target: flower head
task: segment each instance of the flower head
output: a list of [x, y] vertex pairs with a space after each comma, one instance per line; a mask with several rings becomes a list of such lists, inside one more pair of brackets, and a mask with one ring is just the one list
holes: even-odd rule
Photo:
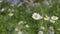
[[2, 8], [1, 11], [2, 12], [6, 9], [4, 8]]
[[18, 28], [15, 28], [15, 31], [18, 31]]
[[24, 23], [24, 21], [19, 21], [18, 24], [20, 24]]
[[39, 31], [38, 34], [43, 34], [43, 31]]
[[25, 25], [26, 28], [29, 28], [29, 25]]
[[56, 16], [52, 16], [51, 19], [53, 20], [57, 20], [60, 19]]
[[41, 26], [40, 29], [44, 30], [46, 28], [43, 26]]
[[50, 21], [51, 23], [55, 23], [57, 21], [51, 20]]
[[7, 14], [10, 16], [11, 16], [15, 15], [12, 13]]
[[49, 17], [46, 15], [45, 14], [44, 20], [49, 20], [51, 18]]
[[33, 19], [37, 20], [42, 19], [42, 15], [41, 17], [38, 13], [33, 13], [32, 16]]
[[18, 31], [18, 34], [22, 34], [22, 32], [20, 31]]

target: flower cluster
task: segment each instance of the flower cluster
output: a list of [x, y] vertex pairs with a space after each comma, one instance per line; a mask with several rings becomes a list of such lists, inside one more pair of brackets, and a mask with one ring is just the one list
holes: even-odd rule
[[43, 20], [49, 21], [53, 23], [57, 22], [55, 21], [59, 19], [57, 16], [53, 16], [49, 17], [48, 15], [43, 16], [45, 17], [42, 16], [38, 13], [33, 13], [32, 16], [33, 19], [36, 20], [45, 19]]
[[18, 34], [22, 34], [22, 30], [21, 29], [25, 28], [29, 28], [29, 25], [25, 23], [28, 23], [25, 21], [20, 21], [19, 20], [18, 25], [15, 29], [16, 32], [17, 30]]

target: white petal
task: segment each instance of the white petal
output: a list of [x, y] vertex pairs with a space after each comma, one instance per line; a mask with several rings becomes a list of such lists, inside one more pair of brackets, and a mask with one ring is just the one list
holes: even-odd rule
[[11, 16], [15, 15], [12, 13], [7, 14], [10, 16]]
[[22, 32], [20, 31], [18, 31], [18, 34], [22, 34]]
[[29, 25], [25, 25], [26, 28], [29, 28]]
[[51, 23], [55, 23], [55, 21], [54, 20], [50, 20]]
[[43, 34], [43, 31], [39, 31], [38, 34]]

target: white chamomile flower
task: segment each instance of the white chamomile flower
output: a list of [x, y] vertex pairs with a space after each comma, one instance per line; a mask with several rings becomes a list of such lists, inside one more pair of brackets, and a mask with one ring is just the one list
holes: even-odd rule
[[10, 16], [11, 16], [15, 15], [12, 13], [7, 14]]
[[52, 33], [51, 31], [48, 33], [53, 34], [54, 34], [54, 30]]
[[2, 8], [1, 11], [2, 12], [6, 9], [4, 8]]
[[42, 4], [49, 6], [49, 2], [46, 0], [42, 2], [44, 3]]
[[57, 21], [51, 20], [50, 21], [51, 23], [55, 23]]
[[25, 25], [26, 28], [29, 28], [29, 25]]
[[46, 15], [44, 18], [44, 20], [49, 20], [51, 18]]
[[15, 28], [15, 31], [18, 31], [18, 28]]
[[21, 24], [25, 22], [23, 21], [19, 21], [18, 25], [19, 24]]
[[42, 26], [39, 28], [44, 30], [45, 28], [46, 27]]
[[48, 28], [52, 31], [54, 31], [54, 30], [53, 26], [51, 26]]
[[37, 20], [42, 19], [42, 15], [41, 17], [40, 14], [36, 13], [33, 13], [32, 16], [33, 19]]
[[0, 2], [3, 2], [3, 0], [0, 0]]
[[14, 12], [14, 9], [8, 9], [9, 12]]
[[40, 7], [40, 3], [36, 3], [32, 4], [33, 8], [35, 6], [36, 7]]
[[39, 31], [38, 34], [43, 34], [43, 31]]
[[53, 20], [57, 20], [60, 19], [56, 16], [52, 16], [51, 19]]
[[22, 31], [18, 31], [18, 34], [22, 34]]

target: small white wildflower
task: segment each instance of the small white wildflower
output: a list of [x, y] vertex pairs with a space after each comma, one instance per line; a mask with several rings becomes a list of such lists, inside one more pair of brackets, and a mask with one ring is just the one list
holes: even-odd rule
[[37, 20], [42, 19], [42, 15], [41, 17], [38, 13], [33, 13], [32, 16], [33, 19]]
[[18, 4], [17, 7], [18, 7], [22, 6], [23, 2], [22, 2]]
[[44, 20], [49, 20], [51, 18], [46, 15], [44, 18]]
[[60, 19], [56, 16], [52, 16], [51, 19], [53, 20], [57, 20]]
[[18, 25], [19, 24], [25, 23], [23, 21], [19, 21]]
[[3, 2], [3, 0], [0, 0], [0, 2]]
[[55, 23], [55, 21], [54, 20], [50, 20], [51, 23]]
[[49, 2], [46, 0], [42, 2], [44, 3], [42, 4], [49, 6]]
[[49, 32], [50, 34], [54, 34], [54, 30], [53, 32]]
[[38, 34], [43, 34], [43, 31], [39, 31]]
[[14, 9], [8, 9], [9, 12], [14, 12]]
[[34, 7], [35, 5], [36, 7], [40, 7], [40, 3], [35, 3], [31, 5]]
[[15, 15], [12, 13], [7, 14], [10, 16], [11, 16]]
[[15, 31], [18, 31], [18, 28], [15, 28]]
[[10, 6], [14, 6], [14, 3], [13, 3], [11, 4], [10, 5]]
[[29, 25], [25, 25], [26, 28], [29, 28]]
[[1, 11], [2, 12], [6, 9], [4, 8], [2, 8]]
[[18, 31], [18, 34], [22, 34], [22, 31]]
[[39, 28], [44, 30], [45, 28], [46, 27], [42, 26]]
[[48, 28], [52, 31], [54, 31], [54, 30], [53, 26], [51, 26]]

